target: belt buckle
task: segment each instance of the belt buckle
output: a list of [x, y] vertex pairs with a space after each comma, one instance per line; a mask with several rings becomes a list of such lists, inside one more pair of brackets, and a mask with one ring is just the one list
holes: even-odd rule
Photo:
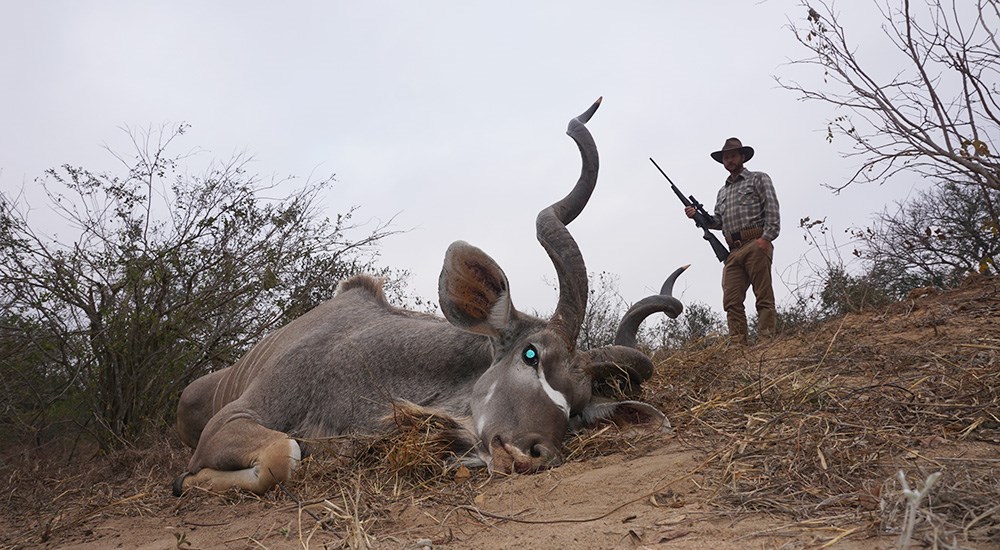
[[733, 241], [733, 250], [741, 248], [743, 244], [742, 240], [737, 240]]

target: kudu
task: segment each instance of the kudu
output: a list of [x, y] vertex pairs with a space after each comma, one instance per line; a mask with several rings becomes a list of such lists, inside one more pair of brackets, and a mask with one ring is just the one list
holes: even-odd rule
[[[618, 401], [601, 395], [612, 379], [631, 396], [652, 374], [652, 360], [633, 347], [618, 344], [584, 352], [575, 348], [588, 297], [587, 271], [580, 251], [566, 226], [579, 215], [593, 193], [598, 173], [598, 154], [586, 124], [601, 103], [599, 98], [587, 111], [570, 121], [567, 133], [576, 141], [582, 157], [582, 172], [572, 192], [537, 215], [537, 237], [554, 264], [559, 282], [558, 306], [548, 321], [515, 310], [504, 272], [485, 252], [458, 240], [448, 248], [439, 280], [439, 301], [445, 319], [390, 306], [377, 280], [360, 275], [340, 283], [335, 296], [261, 340], [234, 365], [198, 378], [181, 393], [176, 422], [182, 441], [195, 449], [186, 472], [175, 480], [173, 490], [178, 495], [195, 486], [223, 490], [237, 486], [260, 494], [288, 478], [302, 455], [297, 438], [326, 437], [351, 433], [377, 433], [390, 429], [394, 408], [449, 419], [455, 449], [465, 449], [467, 461], [478, 462], [497, 472], [531, 472], [559, 463], [561, 444], [568, 431], [613, 415], [619, 409], [638, 411], [669, 427], [663, 414], [638, 401]], [[632, 345], [639, 322], [655, 310], [676, 317], [683, 308], [666, 286], [655, 307], [628, 312], [618, 339]], [[671, 287], [680, 269], [668, 281]]]

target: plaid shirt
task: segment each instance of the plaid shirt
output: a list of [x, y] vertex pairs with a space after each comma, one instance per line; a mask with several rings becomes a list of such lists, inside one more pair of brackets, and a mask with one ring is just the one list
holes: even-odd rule
[[721, 229], [727, 234], [746, 228], [763, 227], [763, 238], [772, 241], [778, 237], [780, 230], [779, 204], [770, 177], [764, 172], [752, 172], [744, 168], [740, 173], [728, 177], [724, 187], [718, 192], [714, 213], [715, 222], [711, 229]]

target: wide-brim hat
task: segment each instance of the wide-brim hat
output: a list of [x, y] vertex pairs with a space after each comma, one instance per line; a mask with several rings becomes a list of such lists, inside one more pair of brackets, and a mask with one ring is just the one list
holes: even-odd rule
[[728, 151], [737, 150], [741, 151], [744, 157], [744, 162], [750, 161], [754, 154], [754, 149], [749, 146], [744, 146], [740, 140], [734, 136], [726, 140], [722, 149], [711, 153], [711, 157], [718, 162], [722, 163], [723, 154]]

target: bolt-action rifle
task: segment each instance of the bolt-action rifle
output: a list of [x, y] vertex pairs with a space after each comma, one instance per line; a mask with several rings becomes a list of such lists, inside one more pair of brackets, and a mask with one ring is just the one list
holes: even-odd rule
[[718, 238], [711, 233], [708, 227], [713, 219], [711, 215], [706, 212], [702, 204], [697, 201], [693, 195], [686, 197], [652, 158], [649, 158], [651, 162], [668, 181], [673, 191], [684, 205], [686, 207], [691, 207], [695, 208], [695, 213], [693, 217], [696, 226], [703, 230], [703, 237], [711, 246], [716, 256], [720, 262], [724, 262], [728, 257], [729, 251]]

